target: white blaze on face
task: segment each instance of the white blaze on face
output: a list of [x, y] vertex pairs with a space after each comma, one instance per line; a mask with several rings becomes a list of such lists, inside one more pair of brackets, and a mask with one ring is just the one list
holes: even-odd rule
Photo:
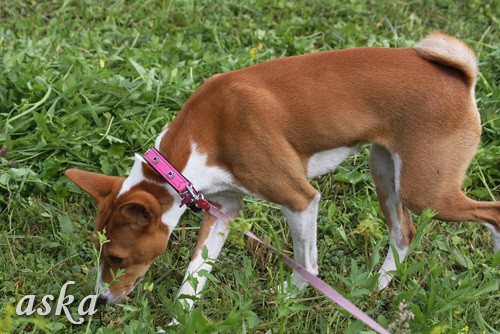
[[105, 283], [103, 280], [103, 264], [101, 263], [98, 269], [98, 280], [97, 285], [95, 291], [97, 293], [99, 293], [99, 299], [103, 300], [105, 304], [109, 304], [114, 302], [120, 299], [114, 296], [113, 296], [109, 288], [103, 290]]

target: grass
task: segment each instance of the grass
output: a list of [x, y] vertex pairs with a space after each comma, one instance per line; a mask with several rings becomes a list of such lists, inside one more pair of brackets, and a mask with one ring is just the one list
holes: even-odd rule
[[[281, 1], [123, 1], [59, 0], [47, 2], [14, 0], [3, 3], [0, 13], [0, 191], [0, 332], [85, 333], [142, 333], [164, 328], [175, 315], [182, 326], [169, 332], [316, 333], [369, 333], [368, 329], [310, 289], [291, 301], [270, 292], [291, 273], [273, 255], [235, 232], [220, 257], [197, 308], [188, 315], [171, 300], [181, 281], [195, 242], [199, 219], [188, 214], [173, 234], [168, 250], [156, 261], [133, 296], [121, 304], [106, 307], [81, 325], [71, 325], [64, 316], [17, 317], [12, 308], [25, 295], [36, 294], [38, 303], [45, 294], [58, 295], [62, 285], [71, 279], [77, 283], [68, 289], [77, 301], [92, 293], [96, 276], [96, 255], [90, 240], [95, 210], [90, 198], [69, 182], [62, 172], [71, 167], [115, 175], [128, 175], [134, 153], [146, 151], [166, 123], [170, 122], [196, 87], [213, 74], [241, 68], [273, 58], [318, 51], [359, 46], [411, 46], [429, 32], [438, 29], [465, 40], [478, 54], [481, 72], [475, 91], [483, 125], [482, 143], [468, 173], [464, 187], [469, 196], [483, 200], [499, 199], [500, 161], [500, 72], [499, 23], [494, 3], [478, 1], [313, 1], [303, 2]], [[499, 257], [493, 257], [489, 231], [474, 223], [448, 224], [422, 217], [418, 223], [419, 234], [406, 261], [400, 265], [391, 287], [380, 293], [375, 292], [376, 274], [387, 249], [387, 234], [370, 175], [366, 149], [344, 162], [336, 173], [312, 181], [323, 194], [319, 215], [319, 260], [321, 277], [386, 327], [400, 317], [399, 304], [404, 300], [416, 317], [409, 322], [412, 333], [499, 333]], [[251, 198], [245, 199], [246, 209], [237, 221], [251, 225], [255, 233], [290, 251], [291, 237], [276, 206]]]

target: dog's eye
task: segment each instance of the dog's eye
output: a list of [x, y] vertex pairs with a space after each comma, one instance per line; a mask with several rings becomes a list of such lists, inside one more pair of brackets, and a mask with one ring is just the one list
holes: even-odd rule
[[111, 255], [110, 254], [109, 258], [113, 263], [117, 264], [121, 264], [123, 263], [123, 259], [122, 258]]

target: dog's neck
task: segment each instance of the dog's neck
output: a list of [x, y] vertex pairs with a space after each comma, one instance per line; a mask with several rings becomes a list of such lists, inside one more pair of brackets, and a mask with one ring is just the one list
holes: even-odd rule
[[[191, 181], [195, 189], [208, 196], [212, 194], [230, 190], [234, 190], [234, 181], [232, 176], [220, 166], [208, 164], [208, 155], [199, 151], [198, 145], [187, 136], [181, 136], [174, 138], [173, 134], [167, 129], [160, 134], [155, 142], [155, 146], [187, 179]], [[140, 155], [136, 154], [134, 164], [129, 175], [125, 180], [118, 195], [119, 196], [129, 191], [134, 187], [144, 187], [145, 184], [151, 183], [163, 186], [162, 191], [152, 194], [158, 199], [160, 203], [165, 202], [170, 204], [165, 207], [161, 220], [164, 224], [168, 226], [170, 233], [176, 227], [182, 215], [186, 210], [186, 206], [180, 207], [181, 199], [171, 186], [164, 182], [158, 174], [151, 169]], [[168, 200], [163, 200], [168, 197]]]

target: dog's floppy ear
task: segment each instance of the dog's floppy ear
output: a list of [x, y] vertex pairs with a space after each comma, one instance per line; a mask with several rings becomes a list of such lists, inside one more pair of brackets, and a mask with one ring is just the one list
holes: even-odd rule
[[151, 209], [140, 203], [127, 203], [122, 205], [119, 209], [120, 213], [124, 215], [129, 223], [131, 223], [137, 227], [141, 227], [145, 226], [150, 223], [152, 215]]
[[130, 192], [123, 197], [123, 204], [119, 204], [119, 212], [124, 218], [126, 222], [132, 224], [132, 227], [140, 229], [149, 226], [153, 226], [153, 223], [159, 220], [162, 212], [162, 207], [157, 198], [156, 198], [151, 194], [145, 191], [140, 190], [136, 190]]
[[118, 182], [123, 182], [124, 178], [111, 176], [90, 172], [80, 170], [76, 169], [68, 169], [65, 174], [68, 178], [77, 185], [83, 190], [88, 193], [92, 196], [99, 202], [111, 193], [114, 188]]

